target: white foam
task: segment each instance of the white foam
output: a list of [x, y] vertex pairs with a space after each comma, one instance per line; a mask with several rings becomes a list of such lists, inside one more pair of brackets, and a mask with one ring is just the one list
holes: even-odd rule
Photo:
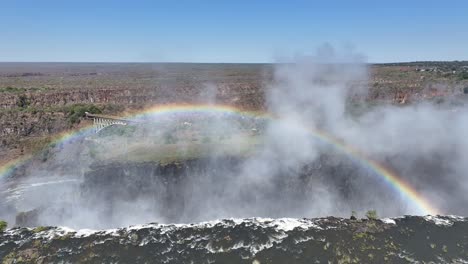
[[79, 229], [78, 231], [77, 229], [75, 236], [80, 237], [84, 237], [92, 235], [100, 231], [89, 229]]
[[427, 221], [433, 222], [435, 224], [439, 226], [452, 226], [454, 222], [456, 222], [462, 220], [463, 218], [452, 216], [441, 218], [443, 217], [437, 216], [428, 215], [423, 218]]
[[382, 222], [386, 224], [391, 224], [396, 225], [396, 223], [394, 219], [388, 218], [384, 218], [380, 220], [382, 221]]

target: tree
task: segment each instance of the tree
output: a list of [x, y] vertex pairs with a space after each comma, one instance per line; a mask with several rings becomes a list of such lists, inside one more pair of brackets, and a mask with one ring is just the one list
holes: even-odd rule
[[79, 104], [75, 104], [68, 107], [67, 107], [65, 111], [67, 112], [68, 118], [67, 116], [68, 120], [71, 124], [79, 123], [81, 117], [85, 116], [86, 111], [87, 112], [93, 114], [100, 114], [103, 112], [97, 106], [93, 105]]
[[4, 230], [6, 229], [8, 224], [7, 223], [6, 221], [0, 220], [0, 232], [6, 231]]
[[16, 103], [18, 107], [22, 108], [26, 108], [28, 107], [30, 103], [27, 97], [25, 96], [27, 95], [20, 95], [18, 98], [18, 99]]
[[366, 215], [366, 217], [370, 220], [376, 220], [378, 218], [377, 211], [375, 210], [371, 210], [367, 211], [365, 215]]

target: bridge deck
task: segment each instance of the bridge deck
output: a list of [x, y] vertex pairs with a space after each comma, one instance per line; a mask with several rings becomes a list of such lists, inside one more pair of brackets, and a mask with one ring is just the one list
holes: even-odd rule
[[97, 114], [93, 114], [86, 112], [85, 114], [87, 118], [97, 118], [109, 120], [121, 121], [129, 123], [142, 123], [142, 121], [133, 120], [129, 119], [126, 119], [114, 116], [101, 115]]

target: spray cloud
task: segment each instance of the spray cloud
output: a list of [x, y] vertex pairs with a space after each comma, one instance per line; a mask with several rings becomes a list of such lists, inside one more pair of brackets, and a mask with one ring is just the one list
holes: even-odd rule
[[[325, 45], [313, 56], [299, 58], [293, 63], [280, 63], [275, 66], [273, 80], [266, 89], [267, 110], [279, 118], [266, 120], [249, 117], [228, 117], [222, 114], [169, 116], [145, 126], [138, 126], [130, 132], [126, 129], [97, 137], [91, 137], [62, 147], [53, 158], [42, 165], [43, 170], [30, 171], [25, 179], [20, 179], [2, 192], [11, 210], [1, 211], [12, 219], [11, 212], [39, 208], [39, 220], [41, 224], [66, 225], [74, 227], [103, 228], [149, 222], [192, 222], [230, 217], [313, 217], [330, 215], [347, 216], [354, 210], [362, 214], [368, 209], [376, 209], [381, 216], [391, 216], [420, 213], [412, 202], [393, 190], [374, 172], [357, 164], [348, 156], [314, 137], [307, 128], [320, 129], [359, 149], [364, 153], [393, 170], [444, 213], [467, 214], [466, 206], [468, 185], [466, 179], [468, 151], [468, 114], [465, 106], [443, 107], [427, 103], [419, 103], [406, 106], [381, 105], [370, 108], [360, 114], [353, 114], [354, 99], [364, 97], [367, 91], [368, 70], [362, 55], [349, 51], [337, 51]], [[216, 87], [210, 84], [198, 98], [216, 105]], [[164, 166], [150, 161], [157, 159], [165, 161]], [[96, 164], [96, 155], [106, 163]], [[182, 162], [174, 162], [175, 156], [184, 158]]]

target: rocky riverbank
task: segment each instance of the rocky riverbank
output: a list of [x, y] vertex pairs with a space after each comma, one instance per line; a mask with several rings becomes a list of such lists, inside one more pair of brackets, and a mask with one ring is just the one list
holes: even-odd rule
[[250, 263], [325, 263], [329, 262], [334, 263], [468, 263], [468, 218], [452, 216], [406, 216], [392, 219], [346, 219], [333, 217], [312, 219], [297, 219], [289, 218], [271, 219], [265, 218], [229, 219], [193, 224], [151, 224], [108, 230], [75, 230], [59, 227], [13, 228], [0, 234], [0, 256], [4, 263]]

